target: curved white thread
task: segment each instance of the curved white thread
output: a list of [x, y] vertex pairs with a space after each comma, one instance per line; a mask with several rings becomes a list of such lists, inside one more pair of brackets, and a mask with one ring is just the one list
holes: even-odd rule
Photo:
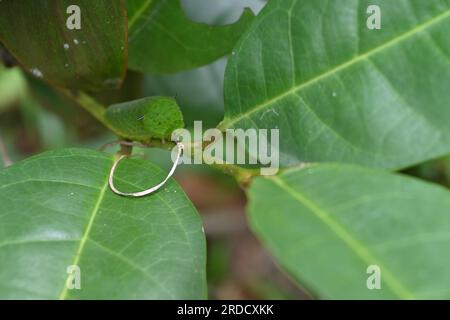
[[113, 180], [115, 171], [117, 166], [122, 159], [128, 157], [127, 155], [123, 155], [118, 158], [114, 163], [111, 169], [109, 177], [109, 186], [113, 192], [119, 195], [129, 197], [140, 197], [151, 194], [161, 188], [169, 179], [174, 173], [179, 161], [184, 149], [183, 143], [177, 143], [178, 153], [173, 165], [170, 171], [167, 176], [162, 182], [155, 186], [146, 190], [138, 192], [132, 192], [128, 193], [119, 191], [114, 185]]

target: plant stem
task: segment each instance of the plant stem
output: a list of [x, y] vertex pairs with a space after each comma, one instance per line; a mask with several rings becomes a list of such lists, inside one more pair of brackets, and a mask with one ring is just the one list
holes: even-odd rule
[[116, 134], [120, 136], [120, 134], [106, 121], [105, 116], [106, 108], [90, 96], [81, 91], [73, 92], [69, 90], [65, 89], [59, 90], [67, 97], [75, 102], [97, 119], [100, 122], [109, 129]]
[[2, 138], [0, 136], [0, 155], [3, 160], [4, 167], [8, 167], [8, 166], [12, 165], [13, 162], [11, 160], [9, 156], [5, 145]]

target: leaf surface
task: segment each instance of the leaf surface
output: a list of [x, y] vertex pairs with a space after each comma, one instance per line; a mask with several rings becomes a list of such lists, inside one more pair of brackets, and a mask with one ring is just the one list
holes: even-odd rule
[[253, 20], [253, 13], [247, 8], [238, 21], [232, 24], [220, 26], [214, 26], [189, 20], [183, 11], [179, 0], [128, 0], [127, 5], [129, 23], [130, 69], [147, 73], [157, 74], [172, 73], [195, 68], [212, 62], [225, 55], [230, 53], [237, 40]]
[[[249, 211], [252, 228], [286, 270], [318, 298], [337, 299], [450, 299], [450, 272], [447, 266], [450, 262], [449, 252], [450, 242], [450, 193], [443, 188], [411, 178], [376, 170], [344, 165], [323, 164], [308, 166], [302, 169], [291, 169], [276, 177], [256, 179], [249, 192], [250, 200]], [[381, 273], [381, 289], [368, 290], [367, 281], [374, 271], [367, 273], [367, 268], [372, 265], [379, 266]]]
[[[8, 0], [0, 2], [0, 40], [7, 48], [31, 74], [54, 85], [73, 89], [92, 90], [115, 89], [121, 85], [126, 70], [127, 58], [127, 26], [126, 5], [124, 0], [113, 1], [109, 0], [43, 0], [39, 1], [29, 0], [14, 1]], [[77, 5], [80, 10], [80, 29], [69, 29], [66, 21], [73, 22], [71, 18], [74, 11], [67, 12], [71, 5]]]
[[[317, 0], [274, 0], [269, 2], [237, 45], [227, 67], [225, 79], [225, 117], [219, 128], [278, 128], [280, 132], [280, 164], [284, 166], [306, 162], [345, 162], [392, 169], [404, 167], [448, 153], [450, 149], [450, 107], [450, 91], [448, 85], [450, 78], [450, 39], [447, 34], [450, 27], [450, 2], [446, 0], [375, 0], [351, 0], [339, 1]], [[369, 5], [378, 5], [381, 10], [381, 30], [369, 30], [365, 24], [369, 16], [366, 12]]]
[[[117, 196], [108, 188], [107, 179], [113, 160], [111, 156], [100, 152], [81, 149], [67, 149], [45, 153], [28, 159], [0, 172], [0, 297], [5, 299], [203, 299], [206, 294], [205, 271], [205, 241], [200, 219], [195, 209], [174, 180], [170, 180], [166, 186], [157, 193], [147, 197], [134, 199]], [[139, 191], [163, 181], [165, 173], [147, 161], [134, 159], [121, 162], [116, 172], [115, 184], [121, 191]], [[79, 265], [81, 273], [81, 289], [68, 289], [65, 285], [67, 277], [66, 268], [72, 265]]]

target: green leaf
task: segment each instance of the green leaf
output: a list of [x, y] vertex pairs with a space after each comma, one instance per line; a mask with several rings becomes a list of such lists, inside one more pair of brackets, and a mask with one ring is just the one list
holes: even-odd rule
[[169, 97], [162, 97], [154, 96], [133, 101], [112, 105], [108, 107], [104, 118], [125, 138], [141, 141], [153, 138], [158, 138], [162, 139], [171, 137], [172, 132], [176, 129], [184, 127], [183, 117], [178, 105], [174, 99]]
[[156, 74], [171, 73], [190, 69], [210, 63], [225, 55], [230, 53], [237, 40], [248, 27], [254, 18], [251, 10], [247, 9], [236, 23], [222, 26], [214, 26], [190, 21], [184, 13], [179, 0], [127, 0], [129, 27], [130, 68], [137, 71]]
[[[113, 160], [111, 156], [100, 152], [81, 149], [67, 149], [45, 153], [28, 159], [0, 172], [0, 202], [2, 206], [0, 219], [0, 298], [5, 299], [166, 299], [200, 299], [206, 296], [205, 269], [205, 241], [200, 219], [195, 209], [174, 180], [170, 180], [164, 188], [157, 193], [147, 197], [136, 199], [120, 197], [109, 190], [107, 179]], [[159, 182], [165, 177], [165, 173], [147, 161], [134, 159], [121, 162], [116, 173], [115, 182], [122, 191], [143, 190]], [[81, 289], [66, 289], [66, 268], [71, 265], [79, 265], [81, 272]]]
[[[330, 161], [356, 163], [374, 167], [401, 168], [450, 152], [450, 91], [448, 85], [450, 78], [450, 38], [448, 32], [450, 25], [450, 2], [440, 0], [358, 0], [339, 1], [317, 0], [271, 0], [236, 46], [235, 53], [228, 64], [225, 79], [225, 118], [219, 128], [280, 128], [280, 164], [284, 166], [306, 162]], [[366, 12], [369, 5], [379, 5], [382, 15], [382, 26], [380, 30], [370, 30], [365, 26], [369, 16]]]
[[[109, 0], [44, 0], [40, 1], [28, 0], [20, 1], [0, 1], [0, 40], [30, 73], [54, 85], [74, 89], [93, 90], [110, 89], [119, 87], [125, 74], [126, 69], [127, 43], [126, 5], [124, 0], [113, 1]], [[67, 8], [75, 3], [80, 8], [81, 30], [67, 28], [66, 22], [73, 13], [67, 13]]]
[[[450, 283], [449, 257], [446, 253], [450, 247], [450, 193], [443, 188], [411, 178], [376, 170], [343, 165], [309, 165], [301, 169], [289, 170], [277, 177], [256, 179], [251, 187], [249, 209], [251, 226], [286, 270], [318, 298], [345, 299], [407, 299], [450, 298], [449, 281]], [[366, 271], [370, 265], [378, 265], [381, 271], [381, 290], [369, 290], [365, 284], [369, 276]]]

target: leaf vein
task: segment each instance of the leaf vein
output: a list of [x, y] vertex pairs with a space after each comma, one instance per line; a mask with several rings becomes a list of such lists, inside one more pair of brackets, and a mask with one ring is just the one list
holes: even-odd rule
[[262, 103], [251, 108], [247, 111], [237, 116], [237, 117], [225, 119], [219, 126], [222, 130], [230, 127], [245, 118], [249, 118], [254, 113], [269, 107], [275, 103], [301, 90], [341, 71], [347, 68], [365, 60], [365, 59], [395, 45], [404, 40], [409, 38], [443, 20], [444, 20], [450, 16], [450, 10], [447, 10], [442, 13], [427, 21], [396, 37], [345, 62], [336, 66], [331, 69], [316, 76], [304, 82], [292, 87], [276, 96]]

